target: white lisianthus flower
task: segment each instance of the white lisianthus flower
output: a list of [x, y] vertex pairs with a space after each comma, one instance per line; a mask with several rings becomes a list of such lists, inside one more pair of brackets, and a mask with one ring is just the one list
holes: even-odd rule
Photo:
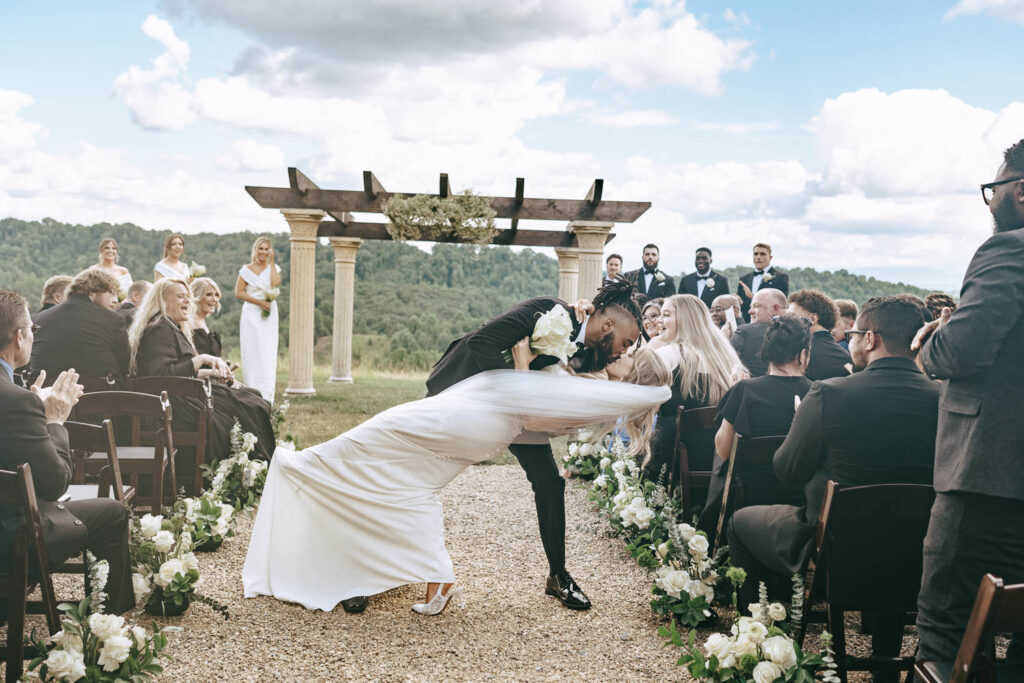
[[608, 477], [604, 474], [599, 474], [595, 479], [593, 484], [595, 488], [605, 489], [608, 484]]
[[169, 552], [174, 547], [175, 538], [172, 532], [168, 530], [161, 530], [154, 536], [153, 540], [157, 551], [163, 553]]
[[704, 597], [706, 603], [710, 604], [714, 597], [714, 589], [698, 580], [689, 580], [685, 587], [686, 592], [692, 599], [696, 599], [700, 597]]
[[147, 577], [139, 573], [132, 573], [132, 579], [133, 591], [135, 595], [136, 603], [141, 604], [145, 602], [151, 591], [150, 583]]
[[229, 527], [227, 522], [222, 516], [211, 527], [211, 533], [215, 536], [224, 536], [227, 532]]
[[692, 538], [696, 531], [691, 525], [683, 523], [678, 525], [677, 528], [678, 533], [682, 536], [682, 539], [688, 543]]
[[233, 515], [235, 511], [232, 505], [225, 503], [220, 503], [219, 505], [221, 513], [220, 518], [229, 520]]
[[713, 633], [704, 644], [704, 651], [709, 656], [715, 656], [721, 664], [725, 658], [729, 656], [731, 652], [732, 644], [731, 640], [725, 635], [721, 633]]
[[732, 644], [732, 653], [736, 655], [739, 658], [745, 655], [757, 656], [757, 644], [752, 641], [747, 635], [741, 633]]
[[101, 650], [97, 663], [102, 667], [104, 671], [114, 671], [120, 668], [120, 664], [126, 660], [130, 653], [132, 642], [128, 637], [117, 635], [110, 638], [105, 641]]
[[600, 460], [599, 467], [602, 471], [606, 469], [611, 466], [612, 462], [611, 458], [607, 457], [604, 457]]
[[750, 618], [759, 621], [764, 622], [766, 615], [760, 603], [753, 603], [747, 606], [751, 614]]
[[74, 667], [76, 658], [73, 652], [58, 649], [54, 649], [49, 652], [45, 663], [47, 667], [49, 674], [57, 680], [78, 680], [71, 677]]
[[568, 453], [570, 457], [575, 457], [579, 454], [580, 447], [578, 442], [573, 442], [568, 445]]
[[626, 491], [620, 491], [612, 498], [613, 512], [617, 514], [628, 504], [627, 499], [630, 493]]
[[576, 351], [576, 345], [571, 341], [572, 325], [569, 314], [563, 306], [557, 305], [549, 311], [539, 316], [531, 337], [530, 347], [535, 352], [541, 355], [547, 355], [556, 357], [564, 364]]
[[656, 552], [657, 556], [662, 560], [666, 558], [670, 550], [670, 546], [668, 542], [663, 542], [657, 547]]
[[782, 676], [783, 672], [779, 666], [773, 662], [761, 661], [755, 667], [751, 675], [756, 683], [772, 683], [777, 679]]
[[94, 635], [101, 640], [106, 640], [111, 637], [123, 634], [124, 624], [124, 618], [120, 616], [95, 613], [89, 616], [88, 622], [89, 628]]
[[679, 570], [669, 570], [663, 577], [659, 577], [655, 582], [657, 586], [667, 594], [674, 598], [679, 599], [687, 584], [689, 578], [685, 571]]
[[173, 581], [176, 575], [180, 574], [184, 575], [186, 572], [182, 560], [175, 558], [171, 558], [162, 564], [158, 572], [154, 578], [154, 582], [161, 587], [166, 587]]
[[594, 451], [593, 443], [588, 442], [580, 444], [578, 452], [581, 457], [587, 457], [591, 455]]
[[784, 606], [779, 602], [769, 604], [767, 611], [768, 617], [772, 620], [778, 622], [786, 619], [786, 611]]
[[153, 516], [147, 512], [140, 521], [142, 535], [148, 539], [152, 539], [160, 530], [163, 518], [162, 515]]
[[181, 556], [182, 565], [186, 571], [193, 570], [199, 571], [199, 564], [196, 555], [192, 552], [187, 552]]
[[66, 632], [62, 629], [51, 637], [52, 642], [64, 649], [66, 651], [78, 652], [81, 653], [83, 648], [83, 644], [80, 636]]
[[144, 648], [148, 641], [149, 637], [145, 628], [138, 626], [134, 626], [130, 629], [136, 645], [140, 649]]
[[709, 547], [708, 539], [704, 536], [699, 534], [694, 534], [688, 541], [688, 548], [691, 555], [700, 558], [706, 557]]
[[768, 637], [768, 629], [763, 623], [755, 621], [751, 621], [745, 634], [754, 642], [760, 644]]
[[767, 638], [761, 645], [763, 655], [776, 664], [782, 667], [783, 671], [787, 671], [797, 664], [797, 659], [793, 641], [789, 638], [785, 636], [780, 635]]

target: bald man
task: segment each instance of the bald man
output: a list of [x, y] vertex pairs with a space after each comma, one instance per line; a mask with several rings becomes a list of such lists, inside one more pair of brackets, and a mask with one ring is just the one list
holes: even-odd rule
[[772, 317], [786, 312], [788, 304], [787, 296], [777, 289], [762, 289], [755, 293], [750, 306], [751, 323], [738, 327], [730, 341], [745, 366], [753, 378], [766, 374], [767, 368], [758, 355], [764, 336]]

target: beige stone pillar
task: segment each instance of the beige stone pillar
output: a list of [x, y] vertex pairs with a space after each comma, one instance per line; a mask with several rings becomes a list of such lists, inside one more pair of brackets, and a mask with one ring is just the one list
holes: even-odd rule
[[569, 230], [577, 236], [579, 259], [579, 271], [577, 296], [581, 298], [592, 300], [602, 284], [603, 253], [608, 234], [615, 224], [610, 222], [584, 221], [575, 221], [569, 224]]
[[328, 381], [332, 383], [352, 383], [351, 368], [355, 267], [357, 252], [364, 240], [357, 238], [330, 237], [329, 241], [334, 251], [335, 272], [332, 359], [332, 372]]
[[579, 250], [572, 247], [556, 247], [555, 251], [558, 259], [559, 269], [558, 298], [571, 304], [575, 303], [578, 299], [579, 261]]
[[317, 230], [326, 213], [318, 210], [297, 210], [283, 209], [282, 213], [288, 223], [290, 231], [290, 300], [289, 311], [289, 377], [285, 395], [314, 395], [313, 378], [315, 252], [317, 241]]

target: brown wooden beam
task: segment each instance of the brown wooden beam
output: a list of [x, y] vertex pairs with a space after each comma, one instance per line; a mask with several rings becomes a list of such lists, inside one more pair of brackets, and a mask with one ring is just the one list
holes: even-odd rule
[[603, 190], [603, 179], [595, 179], [595, 180], [588, 192], [586, 196], [586, 200], [591, 206], [595, 206], [601, 202]]
[[[516, 197], [485, 197], [496, 212], [496, 217], [505, 218], [570, 221], [582, 220], [629, 223], [633, 222], [650, 208], [650, 202], [603, 201], [593, 206], [586, 200], [525, 198], [518, 204]], [[275, 209], [316, 209], [333, 212], [353, 212], [380, 213], [381, 204], [390, 197], [400, 193], [385, 192], [370, 172], [364, 172], [364, 183], [367, 189], [362, 191], [308, 189], [304, 193], [292, 188], [282, 188], [247, 186], [246, 190], [261, 207]]]
[[[564, 230], [557, 231], [541, 230], [519, 230], [514, 233], [510, 230], [500, 230], [492, 243], [496, 245], [508, 245], [546, 247], [571, 247], [578, 246], [576, 235]], [[387, 230], [387, 223], [353, 222], [346, 223], [323, 221], [318, 230], [318, 237], [350, 237], [374, 240], [392, 240]], [[445, 243], [465, 243], [464, 239], [454, 236], [444, 236], [430, 241]], [[615, 235], [610, 233], [606, 241], [610, 241]]]
[[380, 194], [384, 193], [385, 191], [382, 185], [371, 171], [363, 171], [364, 189], [365, 194], [371, 199], [375, 199]]
[[447, 173], [441, 173], [439, 181], [439, 193], [440, 197], [445, 198], [449, 197], [452, 193], [449, 183], [449, 178]]
[[[288, 170], [289, 183], [291, 188], [305, 195], [310, 190], [319, 190], [320, 188], [310, 179], [295, 167], [289, 167]], [[347, 212], [340, 212], [327, 210], [326, 213], [337, 221], [344, 224], [353, 221], [352, 216]]]
[[[524, 198], [525, 178], [518, 177], [516, 180], [516, 188], [514, 200], [515, 200], [514, 205], [517, 211], [522, 205]], [[511, 222], [511, 230], [513, 234], [518, 230], [518, 218], [514, 217]]]

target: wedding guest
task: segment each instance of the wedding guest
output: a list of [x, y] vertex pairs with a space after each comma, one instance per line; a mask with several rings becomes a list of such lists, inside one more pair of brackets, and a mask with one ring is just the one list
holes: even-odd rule
[[836, 299], [835, 302], [838, 313], [835, 326], [832, 328], [831, 333], [834, 341], [847, 351], [849, 350], [848, 343], [845, 339], [845, 332], [853, 327], [855, 321], [858, 314], [858, 309], [857, 305], [854, 301], [847, 299]]
[[642, 320], [643, 326], [642, 330], [647, 340], [647, 346], [653, 350], [664, 344], [659, 338], [662, 328], [660, 323], [661, 309], [664, 300], [659, 298], [649, 300], [642, 306]]
[[[156, 282], [144, 299], [129, 331], [132, 375], [141, 376], [159, 376], [170, 375], [213, 379], [213, 423], [210, 453], [216, 460], [230, 453], [230, 432], [237, 418], [243, 431], [253, 433], [258, 439], [254, 452], [254, 456], [269, 459], [275, 447], [273, 431], [270, 421], [270, 405], [255, 392], [232, 384], [233, 376], [227, 364], [215, 355], [197, 353], [192, 341], [189, 327], [183, 324], [190, 320], [193, 307], [191, 294], [184, 280], [165, 278]], [[196, 429], [199, 406], [194, 400], [171, 396], [174, 422], [186, 431]]]
[[754, 296], [750, 308], [751, 322], [738, 327], [729, 341], [752, 377], [758, 377], [766, 374], [767, 366], [760, 358], [760, 351], [769, 323], [773, 318], [786, 312], [787, 302], [786, 296], [778, 289], [760, 289]]
[[[34, 328], [25, 299], [14, 291], [0, 291], [0, 469], [12, 471], [23, 463], [30, 466], [41, 519], [43, 536], [50, 562], [56, 564], [81, 553], [84, 548], [108, 563], [106, 613], [120, 614], [135, 607], [129, 559], [129, 522], [131, 515], [127, 508], [114, 499], [104, 497], [59, 503], [71, 483], [72, 465], [67, 434], [64, 423], [83, 390], [74, 368], [58, 373], [52, 388], [41, 388], [46, 378], [42, 374], [28, 391], [13, 383], [12, 368], [25, 365], [33, 354]], [[0, 547], [9, 548], [13, 543], [13, 533], [24, 521], [21, 506], [1, 506], [0, 511]], [[0, 571], [10, 571], [10, 553], [0, 553]], [[0, 621], [7, 617], [7, 605], [0, 601]]]
[[957, 310], [957, 304], [953, 297], [945, 293], [938, 292], [934, 292], [927, 295], [924, 300], [933, 320], [939, 320], [943, 308], [949, 308], [951, 313]]
[[718, 329], [722, 332], [726, 339], [731, 339], [732, 335], [736, 329], [739, 318], [739, 305], [738, 298], [728, 294], [722, 294], [713, 300], [710, 310], [712, 321]]
[[613, 253], [608, 256], [606, 260], [606, 272], [603, 280], [605, 285], [606, 284], [622, 277], [622, 259], [621, 255]]
[[109, 308], [116, 303], [119, 286], [114, 277], [99, 269], [91, 268], [76, 275], [68, 290], [68, 296], [64, 303], [36, 314], [34, 321], [38, 328], [31, 354], [31, 368], [34, 373], [44, 371], [52, 377], [72, 367], [85, 377], [98, 378], [112, 378], [118, 386], [123, 387], [128, 367], [128, 343], [124, 318]]
[[114, 277], [119, 286], [119, 299], [125, 297], [133, 281], [130, 273], [127, 268], [118, 265], [119, 257], [119, 249], [117, 241], [109, 237], [101, 240], [99, 247], [99, 262], [92, 268], [100, 270]]
[[116, 312], [126, 320], [126, 326], [130, 326], [137, 308], [141, 303], [152, 284], [144, 280], [137, 280], [132, 283], [128, 289], [126, 299]]
[[753, 296], [762, 289], [767, 288], [779, 289], [786, 297], [789, 293], [789, 278], [787, 274], [771, 266], [772, 254], [771, 247], [764, 243], [757, 243], [753, 249], [753, 258], [754, 270], [740, 277], [736, 294], [741, 298], [741, 311], [744, 319], [749, 321], [749, 309]]
[[191, 279], [189, 268], [183, 261], [185, 246], [183, 235], [172, 233], [165, 238], [163, 250], [163, 259], [156, 264], [154, 270], [154, 283], [165, 277], [175, 279], [180, 279], [188, 283]]
[[674, 295], [676, 291], [673, 278], [659, 269], [660, 251], [656, 244], [647, 244], [643, 249], [643, 268], [625, 273], [623, 277], [634, 284], [639, 292], [647, 298], [662, 298]]
[[41, 307], [40, 311], [44, 311], [58, 304], [63, 303], [66, 298], [66, 291], [72, 280], [71, 276], [63, 275], [55, 275], [45, 281], [41, 298]]
[[[662, 467], [671, 467], [676, 431], [677, 411], [680, 406], [687, 409], [716, 405], [729, 387], [734, 370], [741, 364], [733, 349], [712, 323], [708, 308], [694, 295], [675, 295], [666, 299], [662, 308], [662, 337], [667, 344], [655, 351], [673, 374], [672, 397], [659, 408], [656, 427], [651, 442], [651, 454], [644, 463], [644, 470], [655, 480], [659, 477]], [[713, 462], [714, 434], [701, 434], [686, 438], [690, 470], [709, 471]]]
[[245, 384], [259, 391], [266, 400], [273, 403], [275, 393], [279, 331], [278, 326], [278, 309], [274, 294], [281, 283], [280, 268], [276, 265], [271, 240], [266, 237], [259, 237], [254, 241], [251, 252], [250, 262], [241, 268], [235, 287], [235, 297], [243, 302], [239, 325], [239, 337], [242, 369]]
[[[865, 370], [856, 374], [815, 382], [798, 407], [786, 440], [774, 456], [773, 470], [784, 484], [804, 487], [804, 505], [751, 506], [736, 510], [728, 527], [728, 542], [733, 563], [748, 571], [739, 603], [744, 606], [756, 601], [759, 581], [766, 581], [773, 593], [788, 593], [792, 574], [803, 570], [809, 554], [827, 482], [833, 480], [844, 486], [896, 483], [932, 484], [939, 395], [938, 387], [918, 370], [910, 344], [924, 320], [924, 309], [901, 295], [871, 298], [862, 308], [854, 328], [848, 331], [854, 363]], [[891, 620], [887, 614], [872, 619], [876, 655], [892, 656], [898, 653], [902, 631], [902, 617]]]
[[851, 354], [839, 346], [832, 337], [831, 330], [836, 325], [837, 309], [833, 301], [825, 294], [817, 290], [803, 289], [789, 296], [789, 312], [808, 319], [811, 323], [812, 341], [810, 362], [806, 373], [808, 378], [814, 381], [850, 375], [850, 371], [847, 367], [851, 362]]
[[[994, 182], [982, 186], [983, 196], [994, 219], [995, 233], [977, 249], [966, 272], [960, 294], [960, 306], [951, 315], [942, 313], [918, 333], [919, 361], [931, 378], [942, 379], [934, 484], [937, 493], [925, 542], [922, 587], [918, 601], [919, 661], [954, 662], [982, 576], [989, 572], [1003, 579], [1006, 585], [1024, 583], [1024, 470], [1024, 362], [1024, 223], [1024, 139], [1006, 150]], [[999, 680], [1015, 673], [1020, 679], [1024, 660], [1023, 635], [1017, 633], [1006, 653], [1015, 671], [1000, 671]]]
[[221, 307], [221, 292], [215, 281], [207, 277], [199, 277], [194, 280], [190, 286], [191, 295], [195, 303], [195, 311], [191, 319], [190, 325], [193, 336], [193, 340], [197, 353], [222, 357], [222, 344], [220, 334], [215, 331], [211, 331], [207, 325], [207, 316], [219, 314]]
[[[810, 356], [811, 333], [806, 320], [791, 314], [783, 314], [773, 318], [768, 324], [760, 351], [761, 360], [769, 367], [766, 375], [743, 380], [732, 386], [718, 404], [722, 424], [715, 437], [716, 460], [707, 503], [701, 515], [698, 528], [708, 533], [710, 541], [714, 539], [734, 437], [749, 438], [787, 435], [792, 423], [796, 407], [796, 399], [803, 399], [813, 384], [804, 376]], [[783, 485], [769, 465], [736, 464], [732, 477], [741, 483], [745, 505], [803, 504], [802, 487]]]
[[703, 301], [710, 309], [717, 295], [729, 293], [729, 284], [727, 278], [720, 274], [713, 271], [711, 267], [712, 261], [712, 250], [707, 247], [701, 247], [696, 250], [695, 261], [696, 272], [687, 275], [681, 279], [678, 293], [695, 295]]

